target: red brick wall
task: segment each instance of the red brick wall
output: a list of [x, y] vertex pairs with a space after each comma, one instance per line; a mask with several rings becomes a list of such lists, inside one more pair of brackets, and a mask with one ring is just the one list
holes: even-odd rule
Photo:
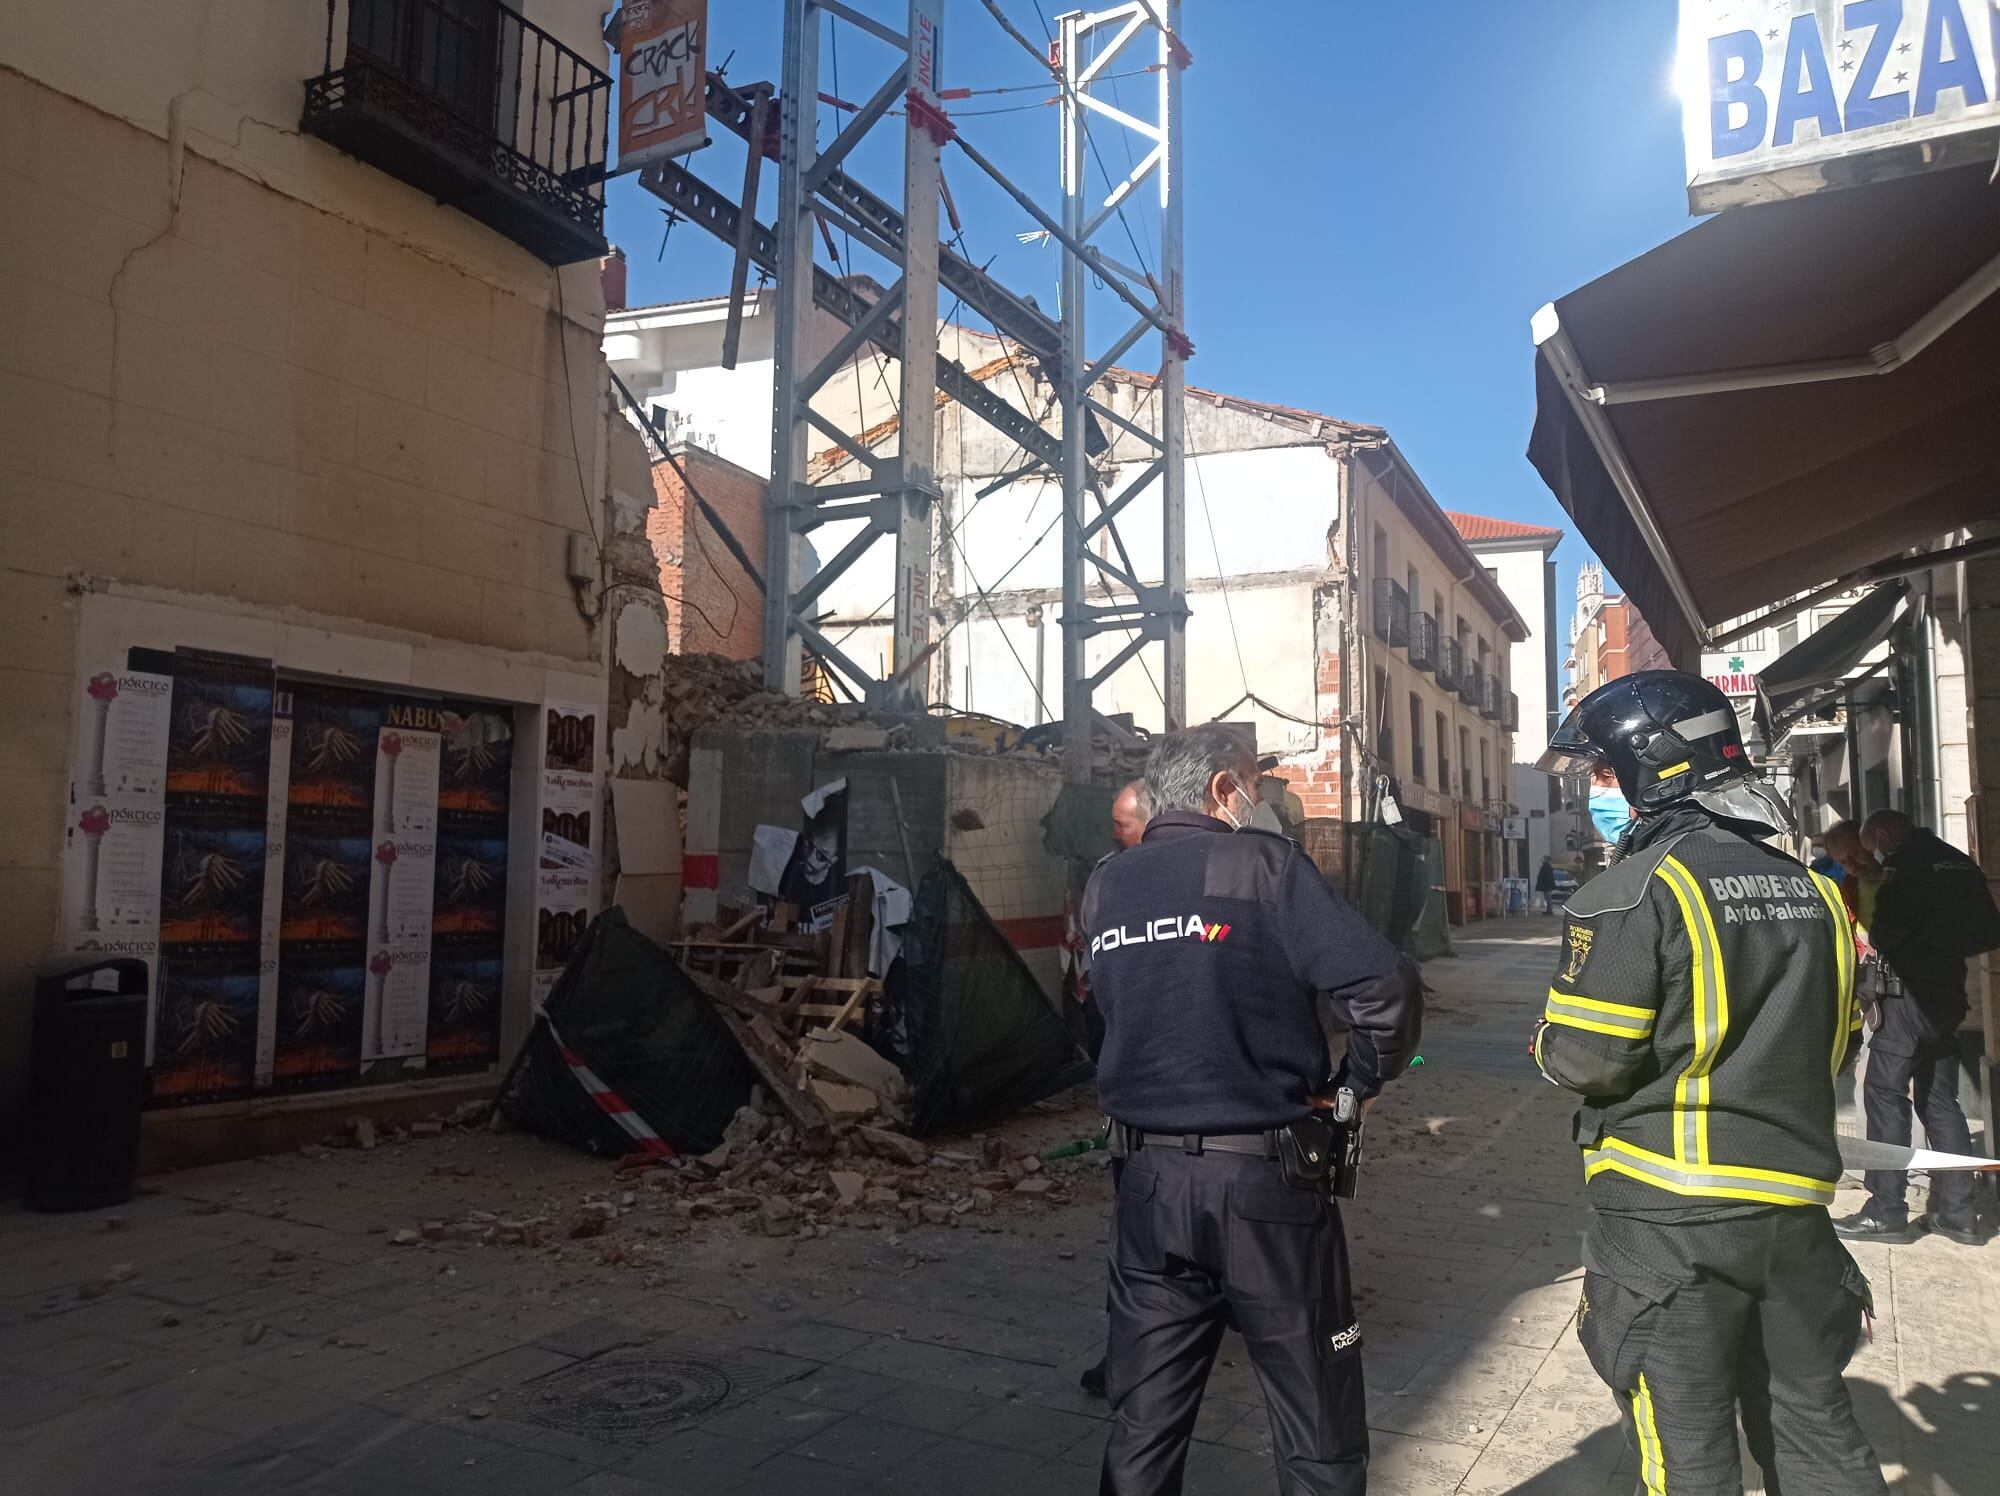
[[[717, 653], [737, 660], [760, 657], [763, 637], [762, 596], [695, 504], [689, 502], [680, 477], [665, 460], [652, 469], [657, 504], [648, 521], [648, 534], [659, 560], [661, 585], [667, 604], [670, 651], [685, 653]], [[764, 500], [766, 485], [762, 478], [699, 448], [683, 446], [674, 451], [708, 504], [718, 513], [755, 564], [761, 568], [765, 543]]]

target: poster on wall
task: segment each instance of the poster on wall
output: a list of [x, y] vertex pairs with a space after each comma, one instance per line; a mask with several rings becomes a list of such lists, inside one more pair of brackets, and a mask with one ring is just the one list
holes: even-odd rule
[[802, 800], [803, 822], [796, 842], [778, 882], [778, 901], [792, 905], [799, 927], [815, 932], [830, 925], [835, 909], [847, 899], [847, 782], [843, 778], [817, 788]]
[[478, 1069], [498, 1061], [507, 894], [509, 815], [514, 740], [512, 712], [483, 703], [448, 701], [443, 704], [437, 848], [433, 894], [430, 984], [424, 1050], [428, 1069], [442, 1073]]
[[[77, 682], [62, 868], [61, 939], [66, 951], [135, 956], [148, 964], [149, 989], [157, 993], [158, 932], [166, 818], [165, 781], [173, 677], [168, 669], [132, 669], [128, 660], [111, 667], [86, 669]], [[151, 1057], [157, 1002], [148, 1013], [147, 1054]]]
[[550, 974], [559, 973], [581, 939], [590, 917], [596, 862], [595, 830], [598, 790], [597, 753], [598, 707], [589, 704], [550, 702], [543, 709], [537, 822], [535, 972]]
[[277, 995], [271, 1085], [278, 1089], [320, 1088], [354, 1080], [360, 1073], [367, 990], [378, 748], [387, 703], [381, 696], [356, 690], [300, 684], [291, 689], [291, 754], [282, 796], [274, 785], [272, 813], [283, 820]]
[[426, 1038], [433, 897], [435, 889], [443, 713], [435, 703], [391, 702], [377, 742], [366, 995], [362, 1057], [364, 1065], [383, 1059], [423, 1060]]
[[282, 942], [283, 892], [290, 764], [293, 727], [290, 692], [282, 687], [275, 692], [265, 817], [265, 856], [261, 907], [259, 971], [260, 981], [254, 1085], [261, 1090], [273, 1084], [277, 1031], [282, 1010], [279, 973]]
[[187, 1104], [245, 1096], [255, 1085], [258, 1063], [269, 780], [275, 701], [275, 674], [268, 660], [179, 648], [174, 652], [165, 777], [165, 824], [160, 876], [158, 1012], [151, 1078], [152, 1097], [158, 1103]]

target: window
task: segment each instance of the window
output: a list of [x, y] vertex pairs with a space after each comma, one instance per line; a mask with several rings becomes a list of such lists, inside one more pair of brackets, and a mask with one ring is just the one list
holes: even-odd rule
[[1413, 691], [1409, 696], [1408, 701], [1411, 753], [1411, 772], [1413, 780], [1418, 783], [1424, 783], [1426, 779], [1424, 726], [1424, 711], [1421, 697]]
[[1469, 802], [1472, 798], [1473, 776], [1471, 766], [1471, 755], [1470, 734], [1468, 729], [1461, 727], [1458, 733], [1458, 747], [1461, 781], [1461, 798]]
[[1389, 550], [1389, 541], [1385, 530], [1378, 526], [1374, 532], [1373, 543], [1374, 567], [1372, 575], [1377, 578], [1387, 578], [1390, 573]]
[[1776, 631], [1776, 649], [1781, 654], [1787, 652], [1798, 644], [1800, 636], [1800, 625], [1796, 619], [1780, 625]]
[[1420, 595], [1420, 582], [1418, 569], [1412, 564], [1406, 568], [1406, 588], [1410, 609], [1421, 612]]
[[1450, 768], [1448, 760], [1448, 746], [1449, 742], [1445, 715], [1441, 712], [1435, 714], [1435, 738], [1438, 756], [1437, 779], [1439, 786], [1448, 792], [1450, 785]]
[[1480, 772], [1482, 793], [1481, 798], [1482, 804], [1490, 804], [1492, 799], [1490, 757], [1490, 743], [1482, 738], [1478, 745], [1479, 749]]

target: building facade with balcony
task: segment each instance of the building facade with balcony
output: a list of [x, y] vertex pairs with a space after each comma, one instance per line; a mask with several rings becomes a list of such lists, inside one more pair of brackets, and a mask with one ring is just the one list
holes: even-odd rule
[[[31, 968], [77, 950], [142, 960], [151, 980], [148, 1148], [153, 1161], [279, 1145], [269, 1096], [339, 1090], [341, 1108], [439, 1105], [439, 1090], [484, 1085], [616, 873], [605, 861], [608, 781], [649, 776], [665, 632], [644, 521], [653, 499], [643, 446], [608, 405], [601, 341], [602, 176], [610, 87], [599, 5], [579, 0], [296, 0], [228, 12], [189, 0], [115, 0], [90, 10], [25, 6], [10, 23], [0, 83], [7, 211], [0, 215], [0, 284], [14, 313], [0, 353], [0, 603], [12, 646], [0, 670], [8, 727], [1, 737], [0, 1138], [26, 1094]], [[551, 824], [583, 863], [550, 874], [536, 854]]]
[[1454, 525], [1506, 595], [1527, 628], [1527, 638], [1509, 644], [1510, 686], [1519, 701], [1513, 759], [1509, 767], [1509, 799], [1522, 808], [1512, 822], [1521, 845], [1510, 849], [1531, 885], [1542, 858], [1567, 846], [1573, 823], [1563, 809], [1560, 785], [1533, 766], [1561, 716], [1554, 551], [1564, 537], [1563, 530], [1478, 515], [1452, 513]]

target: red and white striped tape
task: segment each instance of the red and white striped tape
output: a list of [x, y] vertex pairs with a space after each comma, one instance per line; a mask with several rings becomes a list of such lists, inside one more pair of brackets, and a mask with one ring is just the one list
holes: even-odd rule
[[628, 1102], [612, 1089], [573, 1051], [564, 1043], [551, 1024], [550, 1031], [565, 1063], [597, 1107], [634, 1139], [636, 1151], [658, 1157], [671, 1157], [674, 1151], [634, 1110]]

